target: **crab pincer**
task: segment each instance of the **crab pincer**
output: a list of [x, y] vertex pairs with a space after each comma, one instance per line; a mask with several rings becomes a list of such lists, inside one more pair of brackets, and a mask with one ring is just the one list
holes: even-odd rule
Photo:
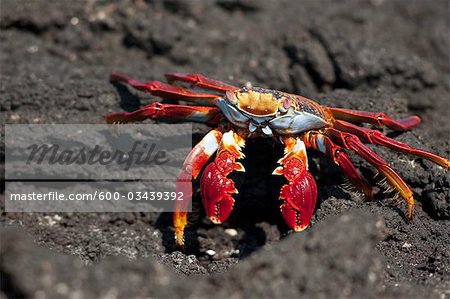
[[234, 132], [230, 131], [223, 135], [220, 147], [217, 152], [216, 157], [213, 162], [206, 166], [200, 180], [201, 191], [204, 205], [207, 215], [213, 223], [219, 224], [225, 221], [229, 216], [234, 204], [234, 200], [231, 194], [237, 194], [238, 190], [236, 189], [233, 181], [227, 177], [232, 171], [245, 171], [243, 165], [235, 160], [245, 157], [241, 150], [245, 143], [244, 139]]
[[286, 146], [285, 151], [285, 156], [278, 161], [281, 165], [274, 170], [273, 174], [282, 175], [289, 181], [283, 186], [280, 193], [280, 199], [284, 201], [280, 208], [286, 223], [290, 227], [295, 231], [300, 231], [305, 229], [309, 224], [314, 211], [317, 197], [317, 187], [314, 179], [310, 172], [307, 171], [308, 165], [305, 144], [298, 138], [286, 138], [284, 142]]

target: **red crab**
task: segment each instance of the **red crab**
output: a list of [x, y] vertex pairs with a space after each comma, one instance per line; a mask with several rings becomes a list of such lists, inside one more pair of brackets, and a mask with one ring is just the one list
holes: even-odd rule
[[[235, 160], [245, 157], [241, 151], [245, 144], [245, 139], [253, 137], [267, 137], [283, 143], [285, 147], [284, 156], [278, 161], [280, 166], [275, 169], [273, 174], [284, 176], [287, 180], [280, 193], [282, 215], [289, 227], [296, 231], [304, 230], [308, 225], [313, 214], [317, 196], [317, 187], [314, 179], [308, 170], [307, 148], [311, 148], [325, 154], [339, 166], [351, 182], [369, 198], [372, 198], [372, 187], [360, 174], [349, 159], [346, 150], [352, 150], [377, 169], [397, 191], [407, 204], [408, 218], [413, 217], [414, 205], [413, 192], [398, 174], [379, 156], [367, 147], [363, 142], [381, 145], [403, 153], [415, 155], [429, 160], [447, 169], [450, 168], [449, 160], [426, 151], [414, 148], [390, 138], [378, 131], [359, 126], [353, 123], [366, 123], [378, 126], [385, 126], [396, 131], [408, 130], [418, 125], [421, 121], [417, 115], [395, 120], [380, 112], [357, 111], [338, 108], [325, 107], [305, 97], [284, 92], [257, 87], [240, 88], [195, 74], [171, 73], [165, 75], [169, 84], [157, 81], [145, 82], [132, 79], [114, 72], [111, 75], [111, 81], [125, 83], [137, 89], [159, 97], [199, 104], [203, 106], [163, 104], [156, 102], [130, 113], [126, 112], [110, 114], [105, 116], [108, 123], [123, 123], [143, 120], [147, 118], [160, 119], [168, 118], [206, 123], [213, 128], [192, 150], [186, 159], [178, 182], [195, 180], [203, 169], [203, 173], [200, 179], [201, 192], [207, 216], [215, 223], [222, 223], [227, 219], [234, 205], [232, 194], [238, 193], [232, 180], [226, 177], [233, 171], [245, 171], [243, 165]], [[189, 203], [185, 200], [178, 202], [174, 216], [175, 239], [178, 245], [183, 246], [184, 229], [187, 224], [187, 213], [182, 206]], [[178, 189], [191, 197], [191, 190], [183, 190], [178, 183]], [[214, 160], [204, 167], [214, 154]]]

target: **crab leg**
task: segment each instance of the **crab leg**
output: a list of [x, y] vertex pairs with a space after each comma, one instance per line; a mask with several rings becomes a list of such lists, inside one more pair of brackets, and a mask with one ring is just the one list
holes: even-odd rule
[[307, 155], [304, 142], [299, 138], [288, 137], [283, 140], [285, 147], [285, 155], [277, 162], [282, 165], [274, 170], [273, 174], [278, 175], [283, 175], [288, 180], [288, 184], [283, 185], [280, 192], [280, 199], [284, 201], [280, 208], [287, 225], [295, 231], [303, 231], [309, 224], [314, 211], [317, 198], [317, 187], [313, 176], [307, 171], [308, 167]]
[[338, 144], [343, 147], [354, 151], [369, 163], [376, 167], [379, 172], [396, 188], [401, 196], [406, 202], [408, 205], [408, 217], [412, 218], [414, 210], [414, 202], [413, 193], [407, 184], [403, 180], [397, 172], [396, 172], [379, 156], [361, 142], [358, 137], [350, 133], [340, 131], [333, 128], [327, 128], [325, 134]]
[[408, 130], [418, 125], [421, 121], [418, 116], [411, 116], [407, 117], [397, 120], [392, 119], [383, 113], [379, 113], [364, 111], [352, 110], [337, 108], [326, 108], [326, 111], [331, 114], [333, 118], [346, 121], [353, 122], [361, 122], [373, 124], [379, 126], [386, 126], [393, 130], [399, 131], [403, 131]]
[[357, 126], [353, 124], [349, 123], [345, 121], [334, 121], [334, 128], [341, 131], [350, 133], [355, 135], [365, 142], [381, 145], [385, 146], [399, 152], [415, 155], [422, 158], [429, 160], [445, 168], [450, 168], [450, 161], [445, 158], [429, 152], [411, 147], [406, 144], [397, 141], [386, 136], [377, 130], [373, 130]]
[[345, 150], [333, 143], [330, 138], [320, 133], [316, 132], [312, 132], [305, 134], [303, 139], [305, 143], [307, 148], [312, 148], [323, 153], [332, 159], [336, 165], [340, 167], [350, 181], [360, 190], [362, 190], [366, 197], [370, 199], [373, 197], [373, 191], [371, 185], [367, 181], [357, 170], [349, 158]]
[[235, 160], [245, 157], [241, 150], [245, 145], [245, 140], [237, 134], [231, 130], [223, 134], [221, 143], [214, 161], [207, 165], [200, 180], [203, 202], [207, 215], [213, 223], [218, 224], [224, 222], [229, 216], [234, 205], [234, 201], [232, 194], [238, 193], [233, 181], [227, 177], [232, 171], [245, 171], [243, 165]]
[[184, 230], [187, 224], [187, 211], [192, 199], [192, 187], [191, 180], [197, 178], [202, 168], [219, 147], [220, 141], [222, 137], [222, 133], [218, 129], [214, 129], [204, 136], [202, 140], [194, 147], [185, 159], [182, 170], [177, 180], [176, 189], [177, 194], [182, 191], [183, 195], [183, 200], [175, 202], [174, 213], [173, 217], [175, 233], [175, 239], [177, 244], [182, 247], [184, 244]]
[[189, 83], [192, 87], [196, 87], [206, 89], [218, 91], [224, 93], [227, 91], [234, 91], [240, 88], [227, 84], [223, 82], [211, 79], [205, 77], [200, 74], [173, 73], [169, 73], [165, 75], [165, 76], [169, 83], [171, 84], [176, 81], [180, 81]]
[[192, 92], [186, 89], [181, 87], [168, 84], [156, 80], [149, 82], [141, 81], [130, 78], [116, 72], [112, 72], [110, 78], [111, 82], [120, 82], [128, 84], [134, 88], [141, 91], [148, 92], [156, 96], [168, 99], [179, 100], [198, 103], [206, 104], [211, 106], [215, 106], [215, 99], [221, 96], [212, 94]]
[[164, 104], [157, 102], [151, 104], [132, 112], [122, 112], [105, 115], [104, 117], [109, 124], [116, 123], [126, 123], [134, 121], [142, 121], [149, 118], [156, 119], [173, 119], [206, 123], [210, 125], [217, 125], [220, 117], [220, 110], [215, 107], [193, 106], [184, 105]]

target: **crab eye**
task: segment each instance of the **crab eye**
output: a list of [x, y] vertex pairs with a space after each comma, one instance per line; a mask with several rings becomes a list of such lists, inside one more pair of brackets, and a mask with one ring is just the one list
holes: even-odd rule
[[237, 104], [237, 100], [234, 93], [230, 91], [227, 91], [225, 97], [227, 101], [235, 105]]
[[283, 103], [283, 107], [286, 109], [290, 108], [292, 104], [292, 99], [288, 98], [286, 98]]

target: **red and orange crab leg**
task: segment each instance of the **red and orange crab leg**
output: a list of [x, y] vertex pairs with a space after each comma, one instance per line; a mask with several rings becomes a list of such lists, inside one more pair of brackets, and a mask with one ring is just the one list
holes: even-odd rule
[[241, 150], [245, 145], [245, 140], [236, 133], [231, 130], [223, 134], [220, 146], [218, 150], [214, 161], [205, 167], [200, 182], [203, 203], [207, 215], [213, 223], [218, 224], [224, 222], [229, 216], [233, 208], [234, 202], [232, 195], [238, 193], [233, 181], [227, 177], [232, 171], [245, 171], [243, 165], [235, 160], [245, 157]]
[[277, 162], [281, 165], [274, 170], [273, 174], [278, 175], [283, 175], [288, 180], [288, 184], [283, 185], [280, 192], [280, 199], [284, 201], [280, 207], [283, 217], [288, 226], [295, 231], [300, 231], [305, 229], [309, 224], [314, 211], [317, 198], [317, 187], [314, 178], [308, 171], [308, 165], [306, 149], [304, 142], [299, 138], [288, 137], [283, 139], [285, 146], [285, 155]]
[[382, 126], [384, 125], [393, 130], [399, 131], [403, 131], [408, 130], [416, 126], [420, 123], [421, 119], [417, 116], [411, 116], [396, 120], [389, 117], [383, 113], [370, 112], [366, 111], [351, 110], [339, 108], [326, 108], [326, 111], [331, 114], [332, 117], [336, 119], [341, 120], [352, 122], [360, 122], [373, 124], [378, 126]]
[[125, 83], [129, 85], [138, 90], [151, 93], [153, 95], [164, 98], [169, 99], [186, 101], [191, 102], [200, 103], [206, 105], [215, 106], [215, 99], [220, 96], [214, 94], [200, 93], [193, 92], [181, 87], [168, 84], [161, 82], [156, 80], [149, 82], [142, 81], [130, 78], [124, 75], [120, 74], [116, 72], [112, 72], [110, 78], [111, 82], [120, 82]]
[[109, 124], [118, 123], [126, 123], [134, 121], [142, 121], [149, 118], [156, 119], [173, 119], [206, 123], [210, 125], [217, 125], [220, 118], [220, 110], [215, 107], [194, 106], [182, 105], [164, 104], [157, 102], [151, 104], [132, 112], [122, 112], [105, 115], [104, 117]]
[[406, 202], [408, 206], [408, 216], [411, 220], [414, 210], [414, 202], [413, 193], [407, 184], [403, 180], [398, 173], [393, 170], [384, 160], [360, 141], [358, 137], [350, 133], [340, 131], [333, 128], [327, 128], [325, 134], [342, 147], [354, 151], [369, 163], [376, 167], [379, 172], [396, 188], [401, 196]]
[[336, 165], [340, 167], [347, 177], [357, 188], [363, 192], [367, 199], [371, 199], [373, 196], [373, 190], [371, 186], [367, 181], [357, 170], [349, 158], [345, 150], [338, 146], [334, 143], [326, 136], [318, 132], [309, 132], [304, 135], [303, 139], [305, 144], [307, 148], [312, 148], [326, 155], [332, 159]]
[[219, 147], [222, 138], [222, 134], [218, 129], [214, 129], [204, 136], [202, 140], [194, 147], [185, 159], [182, 170], [177, 181], [176, 192], [183, 192], [183, 200], [179, 201], [176, 201], [174, 215], [173, 217], [176, 243], [180, 246], [184, 246], [184, 230], [187, 224], [187, 211], [192, 199], [192, 180], [197, 178], [203, 167], [213, 154], [214, 155]]
[[385, 146], [399, 152], [415, 155], [422, 158], [429, 160], [445, 168], [450, 168], [450, 161], [447, 159], [426, 151], [411, 147], [406, 144], [397, 141], [386, 136], [382, 133], [378, 131], [365, 128], [354, 125], [345, 121], [335, 121], [333, 127], [341, 131], [350, 133], [355, 135], [365, 142], [381, 145]]
[[215, 80], [205, 77], [200, 74], [173, 73], [169, 73], [165, 75], [168, 82], [171, 84], [176, 81], [180, 81], [188, 83], [193, 87], [212, 90], [224, 93], [227, 91], [231, 91], [238, 90], [239, 88], [220, 81]]

